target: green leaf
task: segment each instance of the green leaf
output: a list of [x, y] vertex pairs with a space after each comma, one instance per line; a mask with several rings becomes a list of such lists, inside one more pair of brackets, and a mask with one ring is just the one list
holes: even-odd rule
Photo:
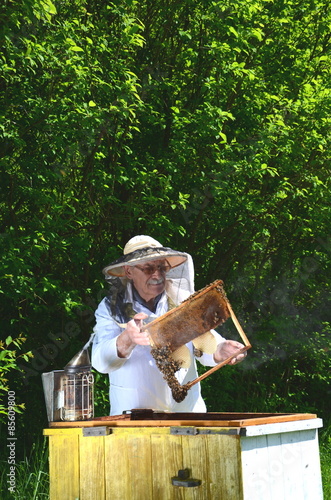
[[74, 52], [84, 52], [84, 50], [80, 47], [76, 45], [74, 45], [72, 46], [68, 49]]
[[234, 34], [237, 39], [239, 36], [238, 32], [236, 31], [234, 27], [230, 26], [229, 25], [228, 31], [233, 34]]

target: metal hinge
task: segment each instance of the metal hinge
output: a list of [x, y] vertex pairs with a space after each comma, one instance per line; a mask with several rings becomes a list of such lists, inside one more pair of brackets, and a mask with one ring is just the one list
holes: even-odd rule
[[236, 428], [231, 428], [213, 429], [207, 428], [209, 429], [199, 429], [195, 427], [190, 427], [179, 426], [175, 427], [170, 427], [170, 434], [173, 435], [238, 435], [240, 431]]
[[178, 426], [176, 427], [170, 427], [170, 434], [173, 435], [194, 435], [198, 434], [198, 429], [195, 427], [190, 427]]
[[221, 429], [200, 429], [198, 430], [198, 434], [205, 435], [237, 435], [239, 434], [239, 430], [235, 428], [223, 428]]
[[106, 436], [110, 434], [111, 433], [111, 429], [109, 427], [105, 426], [101, 426], [97, 427], [84, 427], [83, 430], [83, 436], [85, 437], [102, 436]]

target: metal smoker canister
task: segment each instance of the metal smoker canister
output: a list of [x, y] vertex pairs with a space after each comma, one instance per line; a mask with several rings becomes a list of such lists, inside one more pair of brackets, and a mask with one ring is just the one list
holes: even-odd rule
[[93, 392], [94, 386], [94, 378], [91, 369], [91, 364], [88, 351], [85, 346], [81, 351], [76, 354], [68, 364], [64, 367], [64, 375], [62, 379], [62, 384], [64, 400], [61, 415], [61, 419], [65, 421], [70, 421], [85, 420], [94, 417], [94, 396]]

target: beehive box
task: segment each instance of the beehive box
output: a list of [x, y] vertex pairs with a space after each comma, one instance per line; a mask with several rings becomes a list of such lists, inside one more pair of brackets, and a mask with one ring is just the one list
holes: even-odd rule
[[50, 500], [154, 500], [177, 500], [181, 499], [212, 500], [323, 500], [317, 430], [323, 422], [313, 414], [238, 414], [227, 413], [187, 414], [160, 414], [151, 412], [151, 415], [131, 415], [116, 417], [107, 417], [81, 422], [53, 422], [43, 433], [49, 438]]

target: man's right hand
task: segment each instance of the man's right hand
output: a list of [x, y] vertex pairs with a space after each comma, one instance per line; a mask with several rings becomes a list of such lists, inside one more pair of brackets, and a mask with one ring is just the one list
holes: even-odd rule
[[150, 342], [148, 333], [140, 330], [143, 325], [143, 320], [149, 316], [144, 313], [137, 313], [127, 324], [126, 328], [117, 338], [117, 353], [120, 358], [124, 358], [128, 357], [136, 345], [150, 345]]

